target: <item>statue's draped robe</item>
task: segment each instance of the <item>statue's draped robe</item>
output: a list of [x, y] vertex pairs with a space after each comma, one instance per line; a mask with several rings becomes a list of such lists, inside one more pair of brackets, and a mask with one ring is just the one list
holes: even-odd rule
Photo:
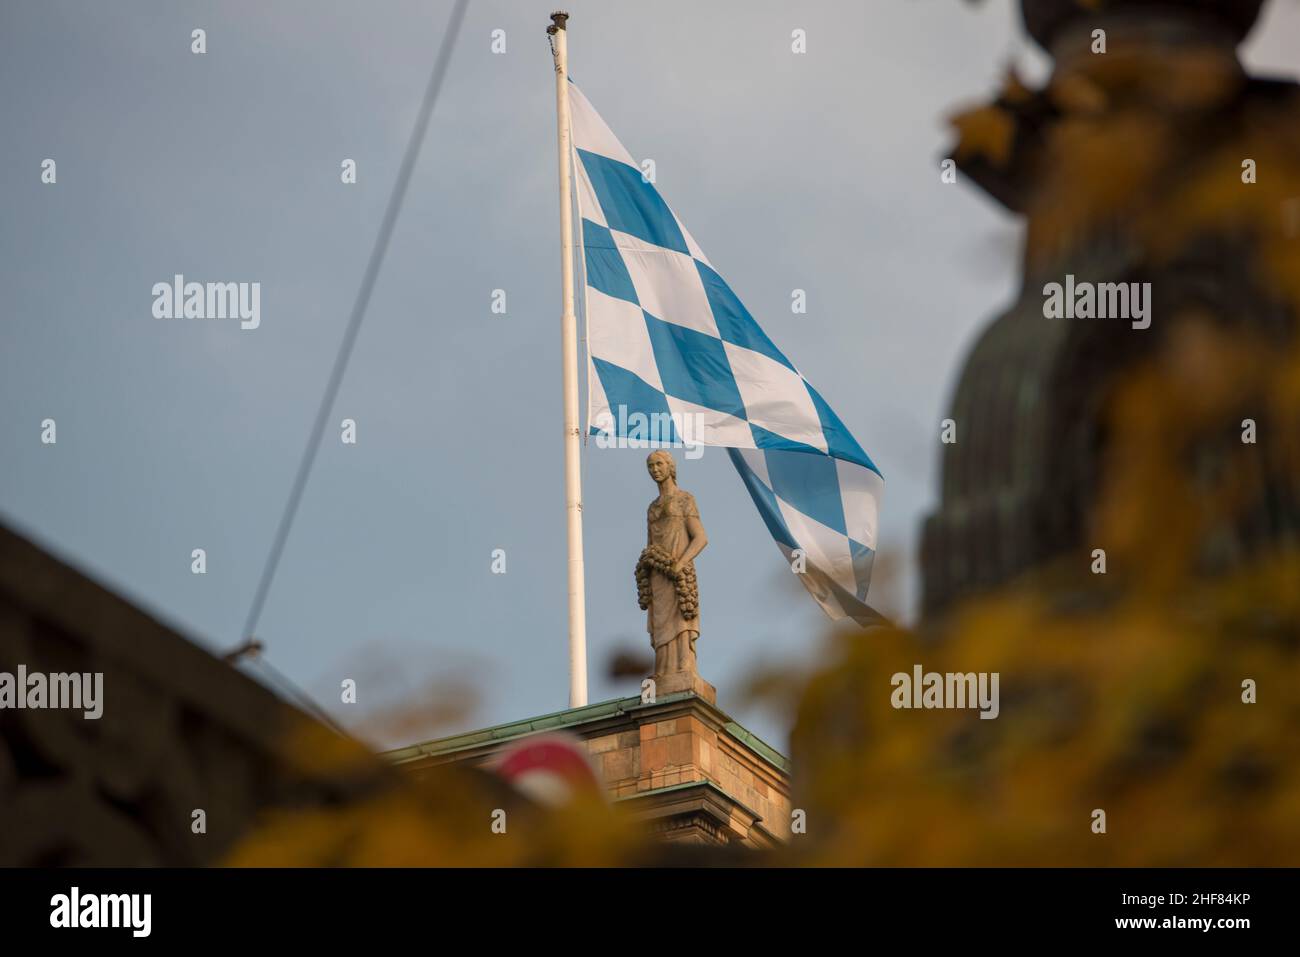
[[[647, 627], [656, 656], [656, 674], [665, 674], [695, 669], [694, 641], [699, 635], [700, 622], [698, 610], [695, 619], [684, 618], [679, 607], [675, 585], [668, 577], [652, 569], [650, 573], [651, 601], [647, 613]], [[687, 519], [700, 517], [692, 494], [679, 489], [666, 499], [658, 499], [650, 504], [647, 514], [648, 545], [657, 546], [676, 560], [685, 552], [690, 542]]]

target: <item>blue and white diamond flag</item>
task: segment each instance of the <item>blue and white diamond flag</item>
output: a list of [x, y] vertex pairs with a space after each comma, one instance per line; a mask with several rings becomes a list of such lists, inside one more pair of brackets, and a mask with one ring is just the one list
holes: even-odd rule
[[588, 347], [588, 423], [597, 440], [646, 439], [725, 447], [769, 530], [806, 587], [830, 617], [880, 621], [865, 602], [877, 537], [877, 513], [884, 482], [879, 470], [821, 396], [765, 334], [576, 85], [570, 82], [571, 128], [585, 280], [584, 297]]

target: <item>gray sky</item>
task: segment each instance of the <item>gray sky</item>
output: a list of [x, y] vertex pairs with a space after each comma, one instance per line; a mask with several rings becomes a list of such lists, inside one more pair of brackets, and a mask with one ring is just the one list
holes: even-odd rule
[[[451, 7], [449, 2], [5, 2], [0, 13], [0, 282], [5, 310], [0, 352], [0, 513], [5, 521], [216, 652], [235, 645], [338, 345]], [[358, 713], [336, 702], [342, 677], [359, 679], [359, 711], [417, 693], [429, 680], [468, 679], [482, 697], [448, 732], [559, 710], [567, 705], [564, 527], [560, 433], [558, 240], [553, 78], [545, 34], [550, 2], [474, 0], [310, 483], [259, 628], [269, 661], [349, 726]], [[942, 117], [991, 93], [1008, 61], [1036, 80], [1045, 70], [1008, 1], [884, 0], [860, 2], [601, 2], [571, 3], [570, 72], [634, 156], [656, 160], [658, 188], [771, 337], [819, 389], [881, 468], [887, 481], [874, 603], [905, 616], [915, 605], [918, 522], [935, 504], [939, 430], [959, 363], [979, 326], [1014, 296], [1019, 226], [969, 185], [941, 186], [937, 166], [950, 139]], [[700, 461], [679, 461], [681, 484], [696, 495], [711, 542], [698, 564], [702, 594], [701, 669], [735, 717], [781, 748], [787, 743], [783, 717], [738, 703], [732, 693], [754, 662], [809, 662], [832, 628], [788, 571], [722, 450], [708, 450]], [[584, 465], [591, 701], [635, 693], [635, 681], [609, 682], [602, 667], [615, 649], [649, 650], [632, 575], [653, 490], [640, 453], [590, 447]], [[151, 287], [178, 272], [193, 280], [261, 282], [261, 326], [153, 319]], [[1255, 70], [1295, 76], [1300, 4], [1275, 0], [1246, 50]], [[342, 446], [337, 425], [346, 416], [358, 421], [358, 445]], [[807, 289], [808, 315], [790, 314], [791, 289]], [[342, 159], [358, 161], [358, 185], [339, 183]], [[57, 446], [38, 441], [43, 418], [57, 420]], [[208, 574], [191, 575], [191, 549], [207, 550]], [[492, 549], [506, 549], [508, 574], [490, 574]], [[489, 312], [494, 288], [507, 290], [508, 315]], [[40, 183], [40, 162], [57, 160], [57, 185]], [[790, 53], [792, 29], [807, 30], [808, 53]], [[207, 30], [207, 54], [189, 52], [194, 27]], [[506, 31], [507, 53], [490, 52], [492, 30]]]

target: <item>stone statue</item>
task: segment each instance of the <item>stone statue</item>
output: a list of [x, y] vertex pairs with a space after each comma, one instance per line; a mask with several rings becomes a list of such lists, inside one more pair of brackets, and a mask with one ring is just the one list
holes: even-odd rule
[[656, 450], [647, 457], [647, 470], [659, 487], [659, 497], [650, 504], [647, 514], [647, 544], [636, 566], [639, 606], [647, 611], [647, 628], [655, 654], [655, 682], [658, 695], [692, 689], [712, 700], [712, 688], [698, 678], [695, 644], [700, 632], [699, 597], [693, 561], [708, 543], [693, 496], [676, 485], [676, 462], [667, 450]]

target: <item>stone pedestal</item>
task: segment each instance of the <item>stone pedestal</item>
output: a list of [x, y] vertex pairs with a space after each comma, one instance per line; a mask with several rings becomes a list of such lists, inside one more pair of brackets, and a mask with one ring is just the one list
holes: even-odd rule
[[691, 672], [679, 672], [661, 676], [654, 676], [657, 697], [687, 692], [692, 693], [711, 704], [716, 704], [716, 688], [695, 673]]

